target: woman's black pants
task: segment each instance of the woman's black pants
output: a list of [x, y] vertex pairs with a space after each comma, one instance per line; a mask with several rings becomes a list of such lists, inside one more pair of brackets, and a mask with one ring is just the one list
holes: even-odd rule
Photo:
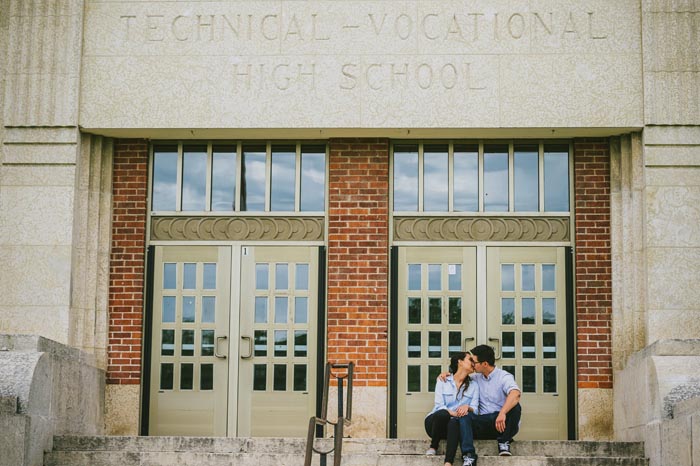
[[447, 439], [445, 458], [445, 462], [453, 464], [460, 436], [459, 423], [457, 418], [452, 418], [447, 410], [443, 409], [435, 412], [425, 418], [425, 430], [431, 440], [430, 447], [437, 450], [440, 440]]

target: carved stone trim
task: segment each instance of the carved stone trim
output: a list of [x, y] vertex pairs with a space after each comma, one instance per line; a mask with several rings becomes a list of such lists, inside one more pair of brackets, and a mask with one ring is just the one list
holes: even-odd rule
[[394, 240], [399, 241], [566, 241], [570, 240], [570, 219], [566, 217], [502, 217], [498, 218], [484, 217], [394, 217]]
[[289, 217], [196, 217], [154, 217], [151, 221], [151, 240], [270, 240], [305, 241], [319, 241], [324, 239], [324, 221], [323, 217], [313, 218], [305, 217], [301, 218]]

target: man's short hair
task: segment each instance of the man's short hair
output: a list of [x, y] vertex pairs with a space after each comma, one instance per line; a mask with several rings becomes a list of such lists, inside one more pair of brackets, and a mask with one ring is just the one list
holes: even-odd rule
[[491, 346], [485, 345], [478, 345], [471, 350], [471, 353], [476, 357], [479, 362], [486, 362], [491, 366], [495, 366], [495, 355], [494, 350]]

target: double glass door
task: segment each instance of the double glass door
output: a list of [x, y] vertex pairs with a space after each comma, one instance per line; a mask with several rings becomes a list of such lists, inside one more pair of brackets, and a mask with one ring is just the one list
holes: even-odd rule
[[423, 418], [433, 405], [436, 375], [448, 368], [450, 356], [456, 352], [468, 350], [479, 344], [490, 344], [496, 352], [496, 365], [512, 373], [522, 390], [523, 417], [518, 439], [567, 439], [567, 404], [565, 247], [407, 247], [399, 249], [398, 339], [397, 346], [398, 362], [397, 435], [406, 438], [424, 438]]
[[168, 246], [155, 248], [149, 412], [149, 435], [232, 436], [305, 436], [309, 418], [315, 411], [316, 342], [318, 249], [310, 247], [212, 246]]

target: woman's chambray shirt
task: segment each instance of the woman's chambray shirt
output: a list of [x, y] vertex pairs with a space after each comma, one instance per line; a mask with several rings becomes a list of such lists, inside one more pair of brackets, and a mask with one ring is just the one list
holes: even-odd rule
[[459, 397], [457, 394], [457, 388], [452, 373], [447, 377], [445, 382], [438, 380], [435, 389], [434, 408], [427, 414], [430, 415], [442, 409], [454, 411], [460, 406], [467, 405], [473, 408], [475, 414], [478, 414], [479, 400], [479, 385], [472, 380], [469, 386], [465, 391], [460, 390]]

